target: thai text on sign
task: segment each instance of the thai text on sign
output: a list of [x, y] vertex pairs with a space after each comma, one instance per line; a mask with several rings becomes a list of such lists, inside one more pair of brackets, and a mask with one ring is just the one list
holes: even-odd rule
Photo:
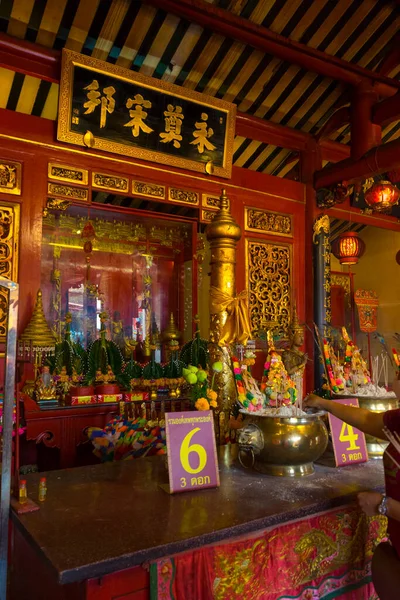
[[198, 412], [166, 413], [165, 416], [170, 492], [174, 493], [219, 486], [219, 475], [214, 430], [213, 416], [211, 411]]
[[[365, 436], [361, 431], [347, 424], [333, 415], [329, 414], [329, 421], [331, 429], [332, 439], [336, 466], [344, 466], [368, 461], [368, 457]], [[339, 403], [350, 406], [359, 407], [358, 398], [345, 398], [347, 399], [334, 400]]]

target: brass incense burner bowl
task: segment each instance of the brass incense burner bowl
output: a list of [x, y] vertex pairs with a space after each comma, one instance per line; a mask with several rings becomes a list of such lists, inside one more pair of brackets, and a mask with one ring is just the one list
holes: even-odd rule
[[265, 474], [277, 476], [299, 477], [312, 474], [314, 470], [314, 463], [324, 452], [328, 443], [328, 433], [322, 418], [323, 412], [313, 412], [303, 416], [291, 417], [281, 417], [257, 415], [253, 416], [247, 415], [243, 427], [239, 432], [238, 440], [239, 450], [239, 459], [242, 466], [254, 469]]

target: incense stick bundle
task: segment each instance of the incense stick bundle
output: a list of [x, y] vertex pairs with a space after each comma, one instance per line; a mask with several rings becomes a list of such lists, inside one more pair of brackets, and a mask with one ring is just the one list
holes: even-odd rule
[[394, 447], [396, 451], [400, 453], [400, 438], [397, 432], [392, 433], [387, 427], [383, 427], [383, 431], [387, 438], [389, 442], [391, 442]]
[[[396, 432], [395, 433], [399, 441], [398, 443], [396, 439], [395, 439], [393, 435], [388, 428], [384, 427], [383, 431], [387, 438], [389, 442], [391, 442], [395, 448], [399, 453], [400, 449], [400, 438]], [[386, 451], [383, 446], [378, 442], [382, 449], [384, 449], [387, 455], [397, 467], [398, 468], [400, 469], [400, 465], [389, 452], [386, 448]]]

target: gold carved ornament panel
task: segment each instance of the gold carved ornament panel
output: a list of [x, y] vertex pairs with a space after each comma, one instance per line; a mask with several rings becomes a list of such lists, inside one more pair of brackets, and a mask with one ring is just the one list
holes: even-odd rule
[[15, 195], [21, 195], [21, 164], [17, 162], [4, 161], [0, 159], [0, 193], [10, 194]]
[[291, 237], [293, 234], [293, 224], [291, 215], [278, 213], [254, 208], [246, 207], [245, 212], [245, 228], [247, 231], [262, 232], [280, 236]]
[[249, 306], [250, 320], [253, 334], [269, 327], [277, 327], [281, 330], [287, 330], [290, 322], [291, 308], [292, 251], [292, 246], [288, 244], [256, 240], [246, 240], [246, 274], [249, 297]]
[[[18, 250], [20, 215], [20, 209], [19, 205], [6, 204], [2, 203], [0, 205], [0, 275], [13, 281], [18, 281]], [[0, 287], [0, 342], [4, 343], [6, 337], [8, 308], [7, 291]]]

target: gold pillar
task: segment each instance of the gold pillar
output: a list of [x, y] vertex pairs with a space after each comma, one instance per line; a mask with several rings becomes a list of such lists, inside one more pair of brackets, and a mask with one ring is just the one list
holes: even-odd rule
[[[206, 228], [206, 234], [210, 247], [210, 284], [233, 298], [236, 294], [236, 246], [241, 237], [241, 229], [232, 216], [229, 209], [229, 202], [224, 188], [220, 200], [220, 208], [213, 220]], [[216, 380], [219, 408], [227, 412], [236, 400], [236, 389], [228, 351], [218, 345], [221, 334], [221, 329], [227, 317], [226, 311], [214, 315], [210, 309], [210, 358], [211, 364], [218, 361], [223, 363], [223, 370]]]

